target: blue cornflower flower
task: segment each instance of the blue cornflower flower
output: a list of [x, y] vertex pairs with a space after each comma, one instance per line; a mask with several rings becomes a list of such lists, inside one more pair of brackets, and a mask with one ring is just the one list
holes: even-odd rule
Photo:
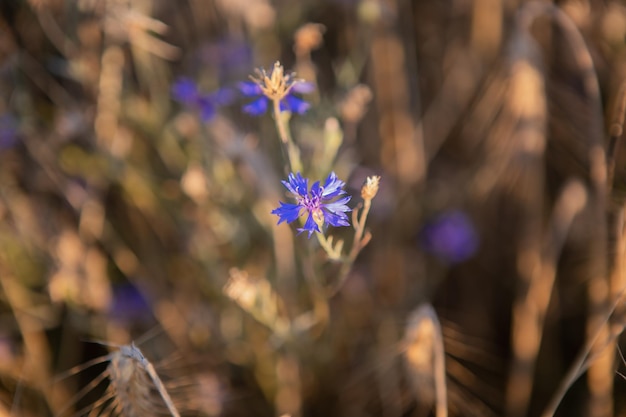
[[290, 223], [298, 219], [305, 211], [309, 215], [303, 227], [296, 230], [300, 233], [307, 230], [309, 239], [313, 232], [321, 232], [320, 227], [327, 225], [338, 226], [350, 226], [347, 214], [351, 209], [346, 205], [351, 198], [343, 188], [346, 184], [337, 178], [335, 173], [331, 172], [322, 187], [319, 181], [315, 182], [308, 191], [308, 178], [303, 178], [300, 173], [289, 175], [288, 181], [282, 181], [283, 185], [292, 193], [296, 200], [296, 204], [280, 202], [280, 206], [271, 212], [279, 217], [278, 224], [285, 222]]
[[425, 251], [434, 255], [443, 261], [450, 264], [454, 264], [462, 262], [472, 257], [478, 249], [479, 245], [479, 238], [476, 230], [470, 218], [464, 213], [457, 210], [442, 213], [424, 226], [420, 233], [420, 237], [421, 245]]
[[273, 100], [280, 100], [280, 111], [289, 111], [293, 113], [303, 114], [310, 108], [310, 104], [304, 100], [294, 95], [294, 93], [304, 94], [313, 92], [315, 87], [313, 83], [293, 78], [295, 74], [284, 74], [284, 69], [277, 61], [269, 74], [263, 69], [257, 71], [257, 77], [251, 77], [253, 81], [243, 82], [239, 82], [239, 89], [244, 96], [249, 97], [257, 97], [255, 100], [243, 107], [243, 111], [252, 115], [260, 115], [266, 112], [270, 101]]
[[193, 80], [186, 78], [179, 78], [173, 85], [171, 90], [174, 99], [188, 106], [198, 110], [203, 121], [209, 121], [216, 115], [217, 107], [229, 104], [234, 98], [231, 90], [226, 88], [217, 90], [216, 92], [209, 94], [201, 94], [197, 85]]

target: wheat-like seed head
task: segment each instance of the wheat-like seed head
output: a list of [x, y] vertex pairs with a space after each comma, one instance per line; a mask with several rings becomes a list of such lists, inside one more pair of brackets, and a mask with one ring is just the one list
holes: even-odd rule
[[[161, 380], [157, 374], [153, 366], [134, 344], [122, 346], [119, 351], [114, 353], [107, 370], [110, 380], [109, 390], [114, 397], [113, 409], [125, 417], [140, 417], [150, 415], [169, 415], [176, 417], [180, 416]], [[164, 411], [161, 401], [168, 407]]]
[[431, 305], [423, 304], [412, 312], [406, 325], [404, 345], [404, 355], [407, 371], [417, 397], [426, 405], [435, 404], [437, 417], [447, 417], [448, 413], [447, 402], [447, 394], [445, 370], [443, 341], [440, 324], [435, 311]]

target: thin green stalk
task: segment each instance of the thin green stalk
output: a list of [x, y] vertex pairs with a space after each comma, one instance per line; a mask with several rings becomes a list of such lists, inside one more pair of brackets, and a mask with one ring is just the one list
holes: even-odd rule
[[319, 232], [315, 233], [319, 243], [326, 252], [331, 260], [341, 260], [341, 251], [343, 247], [343, 243], [340, 241], [334, 248], [332, 244], [332, 239]]
[[349, 254], [343, 261], [336, 284], [328, 290], [328, 297], [332, 297], [337, 294], [344, 284], [348, 276], [350, 270], [361, 250], [368, 244], [371, 239], [371, 235], [369, 232], [365, 233], [365, 224], [371, 205], [371, 200], [366, 199], [359, 216], [358, 209], [353, 212], [353, 225], [355, 232], [351, 249]]
[[288, 162], [290, 172], [302, 172], [302, 165], [298, 148], [295, 145], [289, 132], [287, 120], [282, 114], [280, 110], [280, 100], [274, 98], [273, 103], [273, 110], [276, 127], [278, 133], [284, 148], [286, 148], [286, 151]]

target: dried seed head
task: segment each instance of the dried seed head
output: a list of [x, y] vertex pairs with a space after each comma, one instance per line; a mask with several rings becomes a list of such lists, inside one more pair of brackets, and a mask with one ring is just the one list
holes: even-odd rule
[[366, 182], [363, 186], [361, 190], [361, 195], [363, 199], [367, 201], [371, 201], [376, 195], [379, 189], [380, 176], [370, 176], [372, 177], [367, 177]]
[[287, 96], [294, 84], [295, 84], [301, 81], [294, 78], [295, 73], [285, 74], [283, 66], [277, 61], [269, 74], [263, 69], [257, 69], [256, 71], [257, 77], [251, 76], [250, 78], [259, 86], [266, 97], [271, 100], [281, 100]]

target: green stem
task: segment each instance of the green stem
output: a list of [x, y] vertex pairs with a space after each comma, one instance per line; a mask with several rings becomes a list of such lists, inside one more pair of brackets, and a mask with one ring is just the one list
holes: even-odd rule
[[[354, 242], [361, 242], [365, 228], [365, 222], [369, 213], [371, 206], [371, 200], [366, 199], [362, 210], [360, 216], [359, 220], [355, 226], [355, 231]], [[353, 261], [356, 257], [360, 249], [357, 245], [353, 245], [351, 250], [350, 257]]]
[[359, 215], [353, 216], [353, 223], [355, 232], [351, 249], [349, 255], [344, 260], [341, 267], [336, 284], [328, 290], [328, 297], [332, 297], [337, 294], [344, 284], [348, 276], [350, 270], [360, 252], [369, 242], [371, 238], [371, 233], [365, 233], [365, 224], [371, 205], [371, 200], [364, 200], [364, 205]]
[[276, 128], [283, 146], [286, 151], [289, 169], [290, 172], [302, 172], [302, 165], [299, 150], [294, 143], [289, 132], [288, 125], [288, 118], [283, 116], [280, 110], [280, 100], [276, 99], [273, 102], [273, 111]]
[[325, 251], [328, 255], [330, 259], [337, 260], [341, 259], [341, 252], [332, 247], [332, 241], [322, 233], [316, 232], [316, 236], [320, 244]]

